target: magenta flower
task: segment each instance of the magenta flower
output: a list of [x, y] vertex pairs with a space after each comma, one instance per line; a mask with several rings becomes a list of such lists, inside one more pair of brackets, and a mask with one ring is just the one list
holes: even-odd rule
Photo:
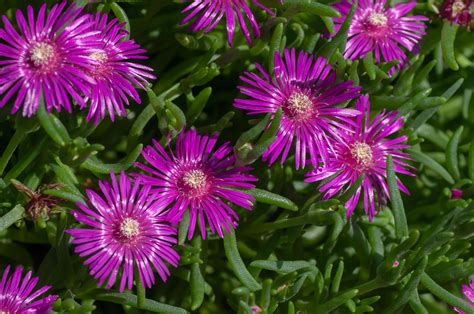
[[233, 149], [228, 142], [214, 151], [217, 139], [216, 133], [210, 137], [197, 134], [195, 129], [180, 134], [177, 139], [174, 152], [167, 153], [158, 142], [153, 141], [154, 145], [145, 147], [142, 154], [150, 166], [139, 163], [135, 164], [148, 174], [135, 174], [145, 184], [153, 187], [152, 192], [162, 207], [171, 206], [169, 213], [177, 223], [185, 211], [189, 208], [190, 218], [190, 225], [188, 231], [188, 239], [192, 238], [196, 226], [196, 222], [199, 221], [202, 238], [206, 238], [206, 220], [211, 232], [223, 237], [222, 227], [228, 232], [237, 225], [238, 216], [230, 206], [229, 202], [250, 210], [253, 204], [254, 198], [240, 190], [255, 187], [249, 182], [256, 181], [255, 177], [247, 173], [252, 167], [234, 167], [235, 157], [233, 153]]
[[[402, 47], [411, 52], [415, 49], [425, 33], [424, 29], [427, 27], [423, 22], [429, 19], [423, 16], [404, 16], [416, 6], [416, 1], [405, 3], [399, 3], [390, 8], [385, 8], [385, 0], [360, 0], [348, 31], [348, 39], [344, 54], [345, 58], [353, 60], [363, 58], [368, 52], [374, 52], [376, 63], [386, 62], [397, 60], [405, 64], [407, 57]], [[341, 13], [341, 18], [334, 18], [337, 31], [350, 11], [352, 5], [348, 0], [344, 0], [332, 6]]]
[[472, 20], [471, 7], [474, 0], [445, 0], [441, 8], [440, 12], [440, 16], [454, 24], [462, 25], [468, 29], [470, 29], [471, 24]]
[[313, 164], [317, 166], [320, 156], [324, 162], [331, 154], [331, 141], [342, 130], [350, 130], [354, 117], [360, 114], [358, 110], [344, 108], [340, 106], [345, 102], [358, 97], [360, 88], [353, 86], [351, 81], [336, 83], [336, 74], [324, 58], [320, 57], [316, 59], [301, 51], [297, 58], [294, 48], [290, 51], [286, 49], [284, 55], [284, 59], [276, 53], [273, 79], [261, 66], [257, 64], [258, 74], [245, 72], [241, 79], [247, 85], [239, 87], [240, 92], [249, 97], [245, 99], [236, 99], [234, 103], [235, 107], [245, 110], [250, 114], [276, 113], [278, 109], [282, 107], [282, 116], [280, 128], [277, 132], [277, 138], [263, 154], [263, 161], [268, 160], [271, 165], [281, 156], [281, 163], [284, 163], [288, 156], [292, 143], [296, 141], [295, 154], [296, 169], [305, 167], [308, 153]]
[[179, 257], [172, 247], [177, 241], [175, 236], [177, 231], [169, 225], [167, 216], [157, 200], [149, 194], [150, 188], [141, 186], [140, 179], [132, 184], [129, 178], [122, 172], [118, 182], [114, 174], [111, 174], [112, 185], [105, 181], [100, 181], [99, 184], [102, 196], [91, 190], [87, 190], [88, 204], [77, 203], [80, 210], [71, 212], [77, 221], [87, 226], [89, 228], [71, 229], [66, 231], [74, 238], [72, 243], [76, 245], [75, 252], [82, 257], [88, 257], [83, 264], [89, 265], [90, 274], [99, 280], [98, 285], [102, 285], [106, 281], [107, 288], [111, 288], [117, 280], [117, 276], [121, 272], [120, 291], [132, 288], [134, 277], [134, 267], [138, 268], [138, 274], [143, 286], [150, 288], [155, 281], [153, 267], [164, 282], [170, 274], [165, 262], [177, 267]]
[[[255, 38], [260, 36], [260, 28], [246, 0], [192, 0], [192, 3], [181, 12], [189, 14], [182, 20], [181, 25], [186, 23], [194, 19], [191, 25], [191, 29], [193, 32], [202, 31], [209, 32], [218, 24], [225, 14], [227, 32], [229, 45], [232, 45], [236, 22], [236, 17], [240, 26], [241, 31], [249, 43], [252, 43], [250, 31], [245, 20], [245, 16], [249, 21]], [[274, 16], [274, 14], [257, 0], [252, 0], [252, 3]]]
[[147, 51], [142, 49], [132, 40], [126, 40], [127, 31], [123, 29], [123, 23], [119, 23], [116, 18], [108, 22], [108, 16], [98, 13], [93, 17], [89, 17], [92, 24], [91, 30], [98, 33], [99, 49], [88, 56], [95, 61], [94, 67], [87, 72], [96, 82], [92, 87], [89, 109], [87, 120], [94, 119], [95, 125], [108, 114], [113, 122], [115, 114], [119, 116], [126, 116], [125, 105], [129, 104], [128, 96], [138, 103], [142, 103], [135, 87], [136, 86], [144, 90], [148, 84], [147, 79], [155, 79], [155, 76], [151, 74], [154, 69], [133, 62], [133, 59], [147, 59], [143, 54]]
[[[462, 285], [462, 291], [465, 296], [470, 302], [471, 307], [474, 309], [474, 281], [470, 279], [469, 284], [470, 285]], [[455, 307], [453, 308], [457, 313], [464, 314], [464, 312], [459, 309]]]
[[54, 109], [59, 111], [63, 108], [70, 112], [72, 108], [71, 98], [81, 106], [85, 106], [83, 95], [89, 92], [89, 84], [93, 80], [83, 72], [91, 67], [90, 60], [87, 56], [93, 52], [94, 40], [94, 33], [89, 32], [90, 26], [87, 16], [79, 16], [82, 11], [73, 4], [65, 10], [66, 2], [55, 4], [46, 14], [46, 3], [42, 5], [35, 21], [33, 8], [28, 6], [26, 19], [22, 11], [17, 11], [16, 19], [19, 32], [4, 15], [2, 19], [5, 27], [0, 30], [0, 94], [4, 94], [0, 102], [0, 107], [4, 106], [10, 99], [14, 98], [12, 113], [16, 112], [23, 106], [22, 112], [23, 116], [32, 116], [37, 110], [43, 99], [48, 111]]
[[21, 266], [16, 268], [12, 275], [10, 277], [10, 266], [7, 266], [3, 273], [3, 274], [0, 284], [0, 313], [24, 313], [47, 314], [52, 311], [52, 304], [57, 300], [58, 296], [52, 295], [40, 298], [39, 297], [49, 290], [52, 286], [44, 286], [34, 292], [33, 291], [39, 280], [38, 276], [32, 278], [32, 272], [30, 271], [22, 278], [23, 270]]
[[[360, 175], [365, 175], [361, 185], [345, 205], [348, 217], [353, 214], [362, 193], [365, 211], [371, 221], [376, 211], [380, 210], [381, 205], [385, 205], [389, 197], [388, 186], [386, 182], [386, 159], [389, 154], [393, 155], [394, 168], [395, 172], [413, 176], [410, 171], [412, 167], [405, 162], [411, 158], [399, 150], [410, 147], [406, 144], [407, 136], [402, 136], [394, 138], [386, 138], [401, 129], [404, 123], [402, 118], [397, 116], [397, 112], [386, 113], [383, 111], [369, 122], [370, 106], [368, 96], [364, 94], [357, 103], [356, 108], [364, 112], [363, 116], [357, 117], [356, 124], [350, 132], [341, 132], [334, 145], [334, 154], [324, 166], [317, 168], [308, 174], [306, 182], [312, 182], [330, 178], [329, 182], [322, 185], [319, 190], [323, 195], [323, 199], [328, 199], [340, 193], [344, 193], [355, 184]], [[409, 191], [398, 179], [398, 188], [408, 195]]]

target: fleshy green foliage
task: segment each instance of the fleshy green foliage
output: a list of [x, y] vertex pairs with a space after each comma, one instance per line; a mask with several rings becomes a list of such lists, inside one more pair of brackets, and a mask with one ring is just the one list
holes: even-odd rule
[[[472, 204], [474, 173], [474, 34], [440, 20], [436, 14], [440, 1], [419, 1], [415, 13], [431, 18], [427, 36], [421, 45], [420, 54], [411, 56], [409, 66], [390, 77], [386, 73], [394, 64], [375, 65], [372, 54], [356, 62], [344, 60], [341, 53], [346, 39], [345, 26], [330, 43], [320, 35], [335, 29], [330, 17], [335, 13], [327, 4], [308, 0], [287, 0], [285, 6], [278, 5], [277, 18], [255, 8], [256, 18], [262, 23], [262, 37], [249, 47], [241, 33], [237, 32], [233, 48], [227, 47], [224, 23], [208, 34], [193, 34], [178, 25], [184, 4], [169, 0], [111, 1], [86, 5], [89, 11], [109, 11], [131, 28], [131, 36], [150, 52], [146, 64], [156, 69], [158, 80], [142, 95], [143, 105], [130, 104], [128, 118], [115, 122], [103, 121], [96, 127], [86, 123], [83, 112], [49, 114], [41, 110], [32, 120], [8, 115], [8, 105], [0, 111], [0, 261], [3, 269], [7, 262], [33, 268], [44, 284], [52, 284], [60, 298], [54, 310], [63, 313], [142, 313], [146, 311], [169, 313], [251, 313], [256, 305], [266, 313], [448, 313], [453, 305], [468, 311], [459, 287], [474, 273], [471, 245], [474, 234], [474, 208]], [[180, 225], [180, 264], [166, 284], [160, 282], [144, 296], [138, 291], [119, 292], [99, 289], [77, 255], [72, 253], [69, 236], [63, 232], [74, 224], [68, 212], [84, 197], [84, 187], [95, 187], [98, 179], [105, 179], [108, 173], [131, 169], [143, 146], [155, 138], [164, 143], [169, 133], [172, 139], [184, 126], [195, 126], [201, 133], [221, 132], [220, 139], [234, 142], [239, 163], [252, 165], [259, 179], [258, 188], [251, 192], [258, 200], [252, 212], [236, 208], [240, 218], [238, 230], [222, 239], [215, 237], [185, 241], [186, 218]], [[398, 110], [406, 119], [405, 131], [413, 147], [410, 151], [417, 178], [400, 177], [413, 194], [399, 196], [392, 161], [387, 160], [391, 202], [370, 223], [360, 208], [348, 221], [341, 200], [322, 201], [315, 185], [303, 183], [304, 171], [294, 171], [292, 158], [284, 165], [266, 166], [259, 158], [272, 141], [279, 121], [277, 116], [269, 129], [263, 128], [270, 117], [249, 118], [231, 106], [237, 94], [238, 77], [245, 70], [253, 70], [256, 61], [271, 69], [274, 52], [282, 51], [286, 46], [326, 56], [334, 66], [340, 79], [351, 79], [369, 93], [374, 113], [382, 109]], [[27, 218], [24, 209], [32, 204], [14, 186], [11, 180], [16, 180], [35, 190], [44, 184], [60, 184], [59, 188], [46, 188], [42, 193], [60, 198], [62, 202], [35, 222]], [[39, 5], [38, 1], [1, 0], [0, 12], [12, 18], [17, 7], [24, 9], [29, 2]], [[464, 191], [463, 199], [450, 199], [453, 187]]]

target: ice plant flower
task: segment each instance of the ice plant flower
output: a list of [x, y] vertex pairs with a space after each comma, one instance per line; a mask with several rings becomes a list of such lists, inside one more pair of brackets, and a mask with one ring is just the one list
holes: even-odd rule
[[[407, 136], [401, 136], [393, 138], [388, 137], [401, 129], [404, 123], [403, 118], [397, 116], [397, 112], [381, 112], [371, 121], [369, 121], [370, 107], [368, 96], [363, 94], [355, 106], [365, 114], [356, 118], [356, 124], [351, 132], [340, 132], [340, 136], [335, 140], [334, 149], [334, 155], [321, 167], [316, 168], [308, 174], [306, 181], [311, 182], [326, 179], [330, 180], [321, 186], [319, 190], [323, 195], [323, 199], [329, 199], [337, 194], [344, 193], [355, 184], [358, 178], [364, 175], [361, 185], [345, 204], [348, 218], [353, 213], [362, 195], [365, 211], [371, 221], [375, 214], [384, 205], [389, 197], [388, 186], [386, 182], [386, 160], [388, 155], [392, 154], [395, 172], [413, 176], [412, 169], [406, 162], [411, 157], [400, 150], [410, 147], [406, 144]], [[408, 190], [401, 181], [397, 179], [398, 189], [408, 194]]]
[[[427, 27], [423, 22], [429, 19], [423, 16], [406, 16], [416, 5], [416, 1], [405, 3], [399, 3], [390, 8], [385, 8], [385, 0], [361, 0], [359, 2], [348, 31], [348, 39], [344, 54], [345, 58], [353, 60], [363, 58], [368, 53], [374, 53], [376, 62], [378, 63], [396, 60], [400, 61], [399, 67], [406, 62], [407, 57], [402, 47], [411, 52], [417, 48], [418, 43], [425, 34], [425, 28]], [[333, 5], [333, 7], [341, 13], [341, 17], [333, 19], [337, 30], [341, 26], [351, 9], [352, 3], [347, 0], [344, 0]]]
[[[470, 285], [462, 285], [462, 291], [465, 297], [469, 300], [470, 305], [474, 310], [474, 281], [470, 279], [469, 284]], [[465, 313], [461, 310], [455, 307], [453, 309], [458, 313], [463, 314]]]
[[469, 29], [471, 25], [472, 20], [471, 7], [474, 0], [445, 0], [442, 5], [440, 12], [440, 16], [445, 19], [451, 22], [451, 23], [461, 25]]
[[[202, 31], [209, 32], [218, 24], [225, 15], [226, 25], [229, 45], [232, 45], [236, 24], [236, 17], [243, 34], [249, 43], [252, 43], [250, 31], [245, 20], [245, 16], [249, 21], [255, 38], [260, 36], [260, 28], [246, 0], [192, 0], [192, 3], [187, 6], [182, 12], [188, 14], [180, 24], [184, 24], [192, 20], [191, 29], [193, 32]], [[259, 0], [252, 0], [253, 4], [266, 11], [270, 14], [275, 15], [271, 11], [260, 3]]]
[[233, 149], [228, 142], [216, 149], [217, 133], [210, 136], [197, 134], [195, 129], [180, 133], [177, 139], [174, 152], [167, 153], [158, 142], [153, 141], [154, 146], [146, 146], [141, 154], [150, 166], [140, 163], [135, 163], [138, 167], [146, 172], [146, 174], [135, 174], [144, 184], [153, 187], [152, 191], [161, 206], [170, 206], [169, 213], [178, 222], [185, 211], [189, 209], [190, 224], [187, 237], [191, 240], [198, 220], [202, 238], [206, 238], [206, 220], [211, 232], [223, 237], [223, 228], [228, 232], [237, 225], [238, 216], [228, 203], [232, 203], [248, 210], [252, 207], [254, 198], [241, 190], [255, 187], [251, 182], [257, 180], [254, 176], [247, 173], [252, 167], [234, 167], [235, 157], [233, 153]]
[[5, 27], [0, 29], [0, 96], [0, 107], [4, 107], [9, 100], [13, 99], [12, 113], [16, 113], [21, 107], [23, 116], [33, 116], [43, 100], [48, 111], [65, 109], [70, 112], [72, 108], [72, 99], [81, 106], [85, 105], [83, 95], [89, 92], [89, 84], [94, 81], [83, 71], [92, 66], [87, 56], [94, 50], [94, 33], [89, 31], [90, 25], [87, 15], [80, 15], [82, 11], [73, 4], [67, 8], [65, 1], [59, 4], [55, 4], [47, 14], [46, 9], [46, 3], [42, 5], [35, 20], [35, 14], [32, 6], [27, 6], [27, 18], [19, 9], [16, 14], [18, 32], [5, 15], [1, 18]]
[[134, 40], [126, 39], [127, 31], [123, 29], [124, 24], [115, 19], [108, 21], [108, 15], [98, 13], [94, 16], [91, 16], [90, 21], [92, 24], [91, 31], [98, 32], [97, 40], [100, 42], [98, 49], [88, 56], [94, 64], [93, 68], [86, 72], [97, 82], [92, 87], [90, 99], [85, 99], [90, 101], [87, 121], [93, 119], [96, 124], [108, 114], [113, 122], [115, 115], [122, 116], [126, 116], [125, 105], [129, 104], [129, 97], [133, 99], [136, 103], [142, 103], [135, 87], [136, 86], [144, 90], [148, 84], [147, 79], [156, 79], [152, 73], [153, 69], [143, 65], [133, 62], [134, 59], [146, 59], [145, 52]]
[[246, 85], [238, 87], [241, 93], [249, 97], [245, 99], [236, 99], [234, 103], [235, 107], [245, 110], [251, 115], [271, 113], [276, 113], [278, 109], [282, 107], [282, 115], [280, 127], [276, 134], [277, 138], [263, 154], [263, 160], [273, 164], [281, 155], [281, 163], [284, 163], [288, 156], [293, 141], [295, 141], [295, 155], [296, 168], [305, 167], [308, 153], [313, 164], [317, 165], [321, 158], [324, 162], [329, 158], [332, 138], [336, 136], [340, 130], [349, 130], [354, 118], [361, 113], [357, 110], [339, 107], [345, 102], [358, 97], [360, 88], [353, 86], [352, 82], [348, 81], [340, 83], [336, 82], [336, 73], [323, 57], [315, 58], [302, 51], [297, 56], [294, 49], [290, 50], [286, 49], [282, 58], [279, 54], [275, 54], [275, 63], [273, 79], [260, 65], [256, 66], [260, 75], [246, 72], [240, 78]]
[[14, 272], [10, 275], [10, 266], [7, 266], [3, 273], [0, 284], [0, 313], [22, 313], [49, 314], [52, 310], [52, 304], [57, 300], [58, 296], [54, 295], [50, 295], [41, 297], [40, 296], [45, 294], [52, 286], [44, 286], [35, 291], [34, 290], [39, 281], [39, 277], [31, 277], [33, 272], [29, 271], [23, 278], [23, 269], [21, 266], [16, 268]]
[[132, 288], [136, 268], [142, 285], [150, 288], [155, 281], [154, 268], [164, 282], [170, 274], [165, 262], [177, 267], [179, 257], [172, 247], [176, 242], [176, 229], [168, 224], [168, 218], [163, 208], [157, 200], [149, 194], [150, 188], [141, 186], [139, 180], [132, 183], [129, 177], [122, 172], [118, 181], [115, 175], [111, 173], [111, 185], [106, 181], [100, 181], [99, 185], [102, 196], [91, 190], [86, 191], [88, 200], [87, 204], [77, 203], [80, 210], [71, 212], [77, 221], [88, 227], [66, 230], [73, 238], [72, 243], [76, 245], [75, 252], [82, 257], [88, 257], [83, 264], [90, 266], [88, 272], [98, 280], [99, 286], [106, 282], [106, 287], [111, 288], [117, 280], [118, 274], [121, 273], [120, 286], [120, 291]]

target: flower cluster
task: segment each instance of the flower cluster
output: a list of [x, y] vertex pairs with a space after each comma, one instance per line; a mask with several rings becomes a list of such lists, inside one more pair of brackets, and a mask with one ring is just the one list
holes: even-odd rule
[[[285, 50], [284, 61], [279, 55], [275, 55], [274, 79], [261, 66], [257, 65], [260, 76], [254, 73], [246, 73], [240, 78], [246, 85], [239, 87], [241, 93], [249, 97], [242, 99], [236, 99], [234, 106], [245, 110], [252, 114], [268, 113], [275, 114], [278, 109], [282, 107], [282, 117], [280, 127], [276, 134], [277, 138], [263, 154], [263, 160], [267, 160], [271, 164], [281, 156], [281, 164], [287, 159], [293, 142], [295, 142], [295, 166], [304, 168], [307, 164], [311, 164], [316, 168], [308, 173], [307, 182], [329, 180], [318, 189], [327, 199], [347, 191], [361, 175], [365, 176], [361, 185], [346, 203], [347, 217], [353, 213], [362, 193], [366, 212], [371, 220], [375, 213], [386, 201], [389, 196], [386, 181], [386, 161], [388, 154], [393, 156], [395, 172], [410, 175], [410, 168], [406, 161], [410, 157], [399, 150], [408, 147], [405, 136], [394, 138], [387, 138], [403, 127], [403, 119], [395, 112], [378, 114], [373, 121], [369, 121], [370, 108], [368, 95], [359, 96], [360, 87], [354, 87], [351, 81], [337, 82], [334, 71], [323, 57], [315, 59], [302, 51], [297, 56], [294, 50]], [[346, 102], [359, 98], [354, 109], [345, 106]], [[398, 185], [401, 191], [408, 193], [408, 189], [398, 180]]]
[[[120, 291], [133, 288], [134, 283], [150, 288], [155, 282], [155, 271], [163, 282], [170, 276], [169, 265], [177, 267], [180, 257], [174, 248], [177, 232], [176, 227], [180, 222], [190, 241], [197, 228], [204, 240], [209, 232], [222, 237], [238, 225], [237, 206], [250, 211], [256, 199], [249, 192], [257, 178], [250, 173], [252, 167], [239, 165], [229, 141], [217, 147], [218, 134], [202, 135], [192, 128], [177, 135], [173, 150], [170, 138], [166, 146], [155, 140], [141, 152], [145, 161], [134, 164], [140, 171], [130, 174], [110, 174], [110, 181], [99, 181], [100, 193], [88, 189], [86, 201], [77, 204], [78, 209], [71, 212], [79, 226], [66, 231], [72, 236], [76, 254], [83, 257], [91, 275], [108, 288], [118, 284]], [[277, 112], [282, 111], [281, 121], [274, 141], [262, 155], [262, 159], [272, 165], [279, 159], [282, 164], [288, 160], [293, 146], [296, 170], [314, 167], [307, 173], [306, 182], [325, 181], [318, 187], [324, 199], [344, 194], [362, 177], [361, 183], [345, 204], [348, 218], [354, 213], [360, 199], [370, 220], [387, 202], [389, 195], [386, 180], [386, 164], [388, 156], [392, 155], [395, 173], [413, 175], [408, 155], [401, 150], [408, 148], [407, 137], [395, 135], [403, 126], [404, 122], [397, 112], [382, 112], [370, 119], [369, 95], [360, 95], [362, 88], [349, 81], [340, 81], [327, 59], [286, 48], [283, 54], [275, 53], [272, 75], [258, 64], [257, 73], [246, 72], [241, 76], [242, 84], [238, 88], [245, 97], [235, 99], [234, 106], [246, 111], [251, 115], [270, 114], [273, 120]], [[136, 88], [145, 89], [150, 79], [154, 79], [152, 69], [130, 60], [143, 59], [145, 51], [129, 37], [122, 24], [104, 14], [86, 15], [74, 5], [67, 7], [65, 1], [48, 9], [42, 4], [35, 21], [33, 7], [27, 7], [27, 17], [19, 10], [16, 15], [17, 29], [5, 16], [0, 31], [0, 108], [13, 101], [12, 113], [22, 110], [24, 116], [32, 116], [44, 105], [48, 111], [65, 109], [70, 112], [74, 106], [88, 110], [87, 119], [97, 123], [106, 116], [124, 116], [129, 100], [141, 102]], [[415, 3], [402, 4], [386, 9], [383, 1], [361, 1], [356, 9], [344, 56], [350, 59], [361, 58], [373, 51], [377, 62], [397, 60], [404, 64], [407, 58], [401, 46], [412, 52], [424, 34], [424, 16], [404, 16], [413, 9]], [[182, 22], [192, 21], [193, 31], [211, 31], [225, 15], [229, 41], [232, 45], [236, 16], [246, 40], [251, 43], [251, 34], [244, 19], [246, 15], [256, 37], [260, 35], [259, 25], [245, 0], [194, 0], [183, 12], [190, 13]], [[56, 297], [52, 296], [32, 302], [50, 287], [44, 287], [28, 297], [38, 280], [27, 273], [19, 291], [22, 270], [18, 268], [10, 279], [8, 267], [2, 278], [0, 294], [0, 312], [16, 312], [37, 309], [35, 313], [47, 313]], [[338, 29], [353, 5], [345, 0], [333, 6], [341, 12], [341, 18], [333, 19]], [[408, 194], [408, 190], [399, 179], [397, 183], [401, 191]], [[254, 4], [267, 11], [257, 0], [252, 0]]]
[[10, 100], [13, 104], [12, 113], [21, 110], [23, 116], [30, 117], [35, 114], [43, 103], [48, 111], [64, 109], [70, 113], [75, 104], [81, 109], [88, 110], [87, 120], [93, 119], [95, 124], [107, 114], [113, 119], [115, 115], [125, 116], [124, 104], [128, 104], [130, 97], [139, 104], [140, 100], [134, 86], [144, 88], [148, 79], [153, 79], [152, 69], [130, 61], [134, 59], [144, 59], [144, 51], [132, 40], [126, 40], [127, 33], [116, 19], [109, 21], [106, 14], [93, 16], [84, 13], [73, 4], [68, 7], [65, 1], [54, 5], [48, 13], [46, 4], [42, 5], [35, 20], [33, 7], [27, 6], [27, 17], [18, 9], [16, 16], [18, 31], [6, 16], [1, 17], [5, 28], [0, 28], [0, 107], [5, 106]]

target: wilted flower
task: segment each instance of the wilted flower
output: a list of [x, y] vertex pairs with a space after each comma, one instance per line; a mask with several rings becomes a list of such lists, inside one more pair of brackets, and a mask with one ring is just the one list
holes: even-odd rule
[[72, 229], [66, 230], [74, 238], [72, 243], [76, 245], [75, 252], [82, 257], [88, 257], [83, 264], [89, 265], [90, 274], [99, 280], [98, 285], [102, 285], [106, 281], [107, 288], [111, 288], [117, 280], [117, 276], [121, 272], [120, 291], [132, 288], [134, 277], [134, 267], [136, 267], [142, 285], [150, 288], [155, 281], [154, 268], [164, 282], [170, 274], [165, 261], [176, 267], [178, 263], [179, 257], [172, 247], [177, 241], [175, 236], [177, 232], [168, 222], [168, 216], [164, 213], [164, 209], [156, 199], [149, 194], [150, 187], [142, 187], [139, 179], [132, 184], [130, 180], [125, 174], [121, 172], [119, 181], [111, 174], [112, 185], [105, 181], [99, 181], [102, 196], [91, 190], [87, 190], [88, 204], [77, 203], [80, 210], [71, 212], [77, 221], [85, 224], [89, 228]]
[[[395, 172], [414, 176], [410, 171], [412, 167], [404, 161], [410, 159], [409, 155], [399, 150], [410, 147], [406, 144], [407, 136], [392, 138], [387, 137], [401, 129], [404, 123], [402, 117], [398, 117], [396, 112], [386, 113], [382, 111], [373, 120], [369, 122], [370, 106], [368, 96], [364, 94], [357, 103], [356, 108], [364, 112], [363, 116], [357, 117], [356, 124], [350, 132], [341, 131], [334, 144], [334, 154], [323, 167], [317, 168], [308, 174], [307, 183], [326, 179], [330, 180], [321, 186], [319, 191], [324, 193], [323, 198], [328, 199], [339, 193], [344, 193], [355, 184], [360, 176], [365, 175], [361, 184], [345, 205], [348, 217], [353, 213], [362, 194], [365, 212], [369, 215], [370, 221], [374, 217], [376, 210], [379, 211], [381, 206], [386, 204], [389, 195], [388, 186], [386, 182], [386, 161], [389, 154], [393, 155], [394, 170]], [[403, 192], [409, 194], [408, 190], [401, 181], [397, 180], [398, 187]]]
[[[390, 8], [385, 8], [385, 0], [378, 0], [372, 1], [364, 0], [359, 2], [348, 31], [348, 39], [344, 54], [345, 57], [352, 60], [363, 58], [368, 52], [373, 52], [377, 63], [396, 60], [400, 61], [399, 67], [408, 59], [402, 48], [403, 47], [412, 53], [415, 49], [425, 33], [424, 29], [427, 27], [423, 22], [429, 19], [423, 16], [406, 16], [416, 5], [415, 1], [404, 3], [398, 3]], [[341, 13], [341, 18], [334, 18], [337, 31], [351, 10], [352, 4], [348, 0], [344, 0], [332, 6]]]
[[38, 276], [32, 278], [32, 272], [30, 271], [22, 278], [23, 271], [23, 267], [16, 267], [15, 271], [10, 276], [10, 266], [7, 266], [3, 273], [0, 285], [0, 313], [8, 313], [21, 314], [25, 313], [48, 314], [52, 311], [52, 304], [57, 300], [58, 296], [52, 295], [40, 298], [40, 296], [49, 290], [52, 286], [44, 286], [34, 292], [34, 290], [39, 280]]
[[255, 187], [249, 182], [256, 181], [255, 177], [247, 173], [252, 167], [234, 167], [235, 157], [233, 153], [233, 149], [228, 142], [214, 151], [217, 139], [216, 133], [210, 137], [197, 134], [195, 129], [180, 134], [177, 139], [174, 152], [167, 153], [158, 142], [153, 141], [154, 145], [145, 147], [142, 154], [150, 166], [139, 163], [135, 164], [147, 174], [135, 174], [144, 184], [153, 187], [152, 192], [160, 205], [164, 207], [171, 205], [169, 214], [177, 223], [181, 218], [182, 214], [188, 209], [190, 214], [190, 224], [187, 237], [191, 240], [198, 220], [202, 237], [206, 238], [206, 220], [212, 233], [216, 233], [223, 237], [223, 228], [228, 232], [237, 225], [238, 216], [230, 206], [228, 202], [250, 210], [253, 204], [254, 198], [239, 189], [245, 189]]
[[59, 184], [48, 184], [40, 186], [36, 191], [31, 189], [27, 186], [16, 180], [12, 180], [12, 185], [20, 192], [24, 193], [28, 197], [28, 202], [25, 207], [25, 211], [29, 217], [33, 220], [37, 220], [41, 217], [48, 217], [53, 207], [57, 206], [61, 201], [61, 199], [51, 195], [44, 194], [43, 192], [48, 189], [58, 189], [62, 186]]
[[245, 72], [241, 79], [247, 85], [239, 87], [240, 92], [250, 98], [246, 99], [236, 99], [234, 103], [235, 107], [248, 111], [249, 114], [276, 113], [278, 109], [282, 107], [282, 117], [280, 127], [276, 134], [277, 138], [263, 154], [263, 160], [268, 160], [271, 165], [281, 156], [281, 163], [284, 163], [288, 156], [293, 141], [295, 141], [296, 168], [305, 167], [308, 153], [313, 164], [317, 165], [321, 156], [323, 161], [327, 160], [331, 154], [332, 138], [336, 137], [340, 130], [351, 130], [354, 117], [361, 113], [355, 109], [341, 108], [341, 104], [359, 96], [360, 88], [353, 86], [352, 82], [348, 81], [340, 83], [336, 82], [336, 74], [324, 58], [320, 57], [316, 59], [301, 50], [297, 58], [295, 49], [290, 50], [286, 49], [283, 58], [275, 53], [275, 63], [273, 79], [259, 64], [257, 67], [259, 74]]
[[471, 8], [473, 1], [471, 0], [445, 0], [441, 8], [440, 16], [445, 19], [455, 24], [461, 25], [467, 27], [469, 30], [471, 25], [472, 19]]
[[[250, 33], [245, 18], [249, 20], [254, 36], [259, 38], [260, 34], [260, 28], [246, 0], [193, 0], [191, 4], [184, 9], [181, 13], [188, 13], [188, 16], [179, 24], [184, 24], [194, 19], [191, 25], [191, 29], [195, 32], [202, 30], [209, 33], [220, 21], [225, 16], [229, 44], [232, 45], [233, 41], [233, 37], [236, 25], [236, 18], [243, 34], [249, 43], [252, 42]], [[253, 4], [273, 15], [273, 13], [259, 2], [259, 0], [252, 0]]]
[[99, 46], [97, 50], [89, 55], [95, 66], [86, 72], [96, 81], [92, 86], [89, 109], [87, 120], [93, 119], [96, 124], [108, 114], [113, 122], [115, 114], [119, 116], [126, 116], [125, 105], [129, 104], [128, 96], [138, 103], [142, 103], [134, 86], [144, 89], [148, 83], [147, 79], [153, 79], [156, 77], [150, 73], [154, 70], [143, 65], [133, 62], [134, 59], [147, 59], [143, 54], [147, 51], [142, 49], [133, 40], [125, 39], [128, 33], [123, 28], [124, 23], [119, 23], [116, 18], [108, 22], [108, 16], [97, 13], [94, 17], [90, 17], [89, 21], [93, 24], [90, 30], [98, 32], [97, 39], [99, 42]]
[[[470, 285], [462, 285], [462, 291], [465, 296], [470, 302], [470, 306], [474, 309], [474, 281], [470, 279], [469, 284]], [[455, 307], [453, 309], [458, 313], [464, 314], [464, 312], [459, 309]]]
[[4, 28], [0, 30], [0, 60], [0, 94], [4, 94], [0, 102], [0, 107], [4, 106], [10, 99], [14, 98], [12, 112], [16, 112], [23, 106], [22, 112], [23, 116], [31, 116], [37, 111], [43, 99], [48, 111], [54, 109], [58, 111], [64, 108], [68, 111], [72, 110], [71, 98], [81, 106], [85, 106], [83, 95], [88, 93], [90, 88], [89, 84], [93, 80], [83, 71], [91, 68], [90, 60], [87, 56], [93, 52], [94, 40], [94, 33], [90, 32], [90, 23], [87, 16], [79, 16], [82, 11], [73, 4], [65, 10], [66, 0], [60, 4], [55, 4], [47, 14], [46, 9], [46, 4], [42, 4], [35, 22], [33, 6], [27, 6], [27, 19], [21, 11], [17, 11], [16, 17], [19, 33], [5, 16], [2, 17]]

